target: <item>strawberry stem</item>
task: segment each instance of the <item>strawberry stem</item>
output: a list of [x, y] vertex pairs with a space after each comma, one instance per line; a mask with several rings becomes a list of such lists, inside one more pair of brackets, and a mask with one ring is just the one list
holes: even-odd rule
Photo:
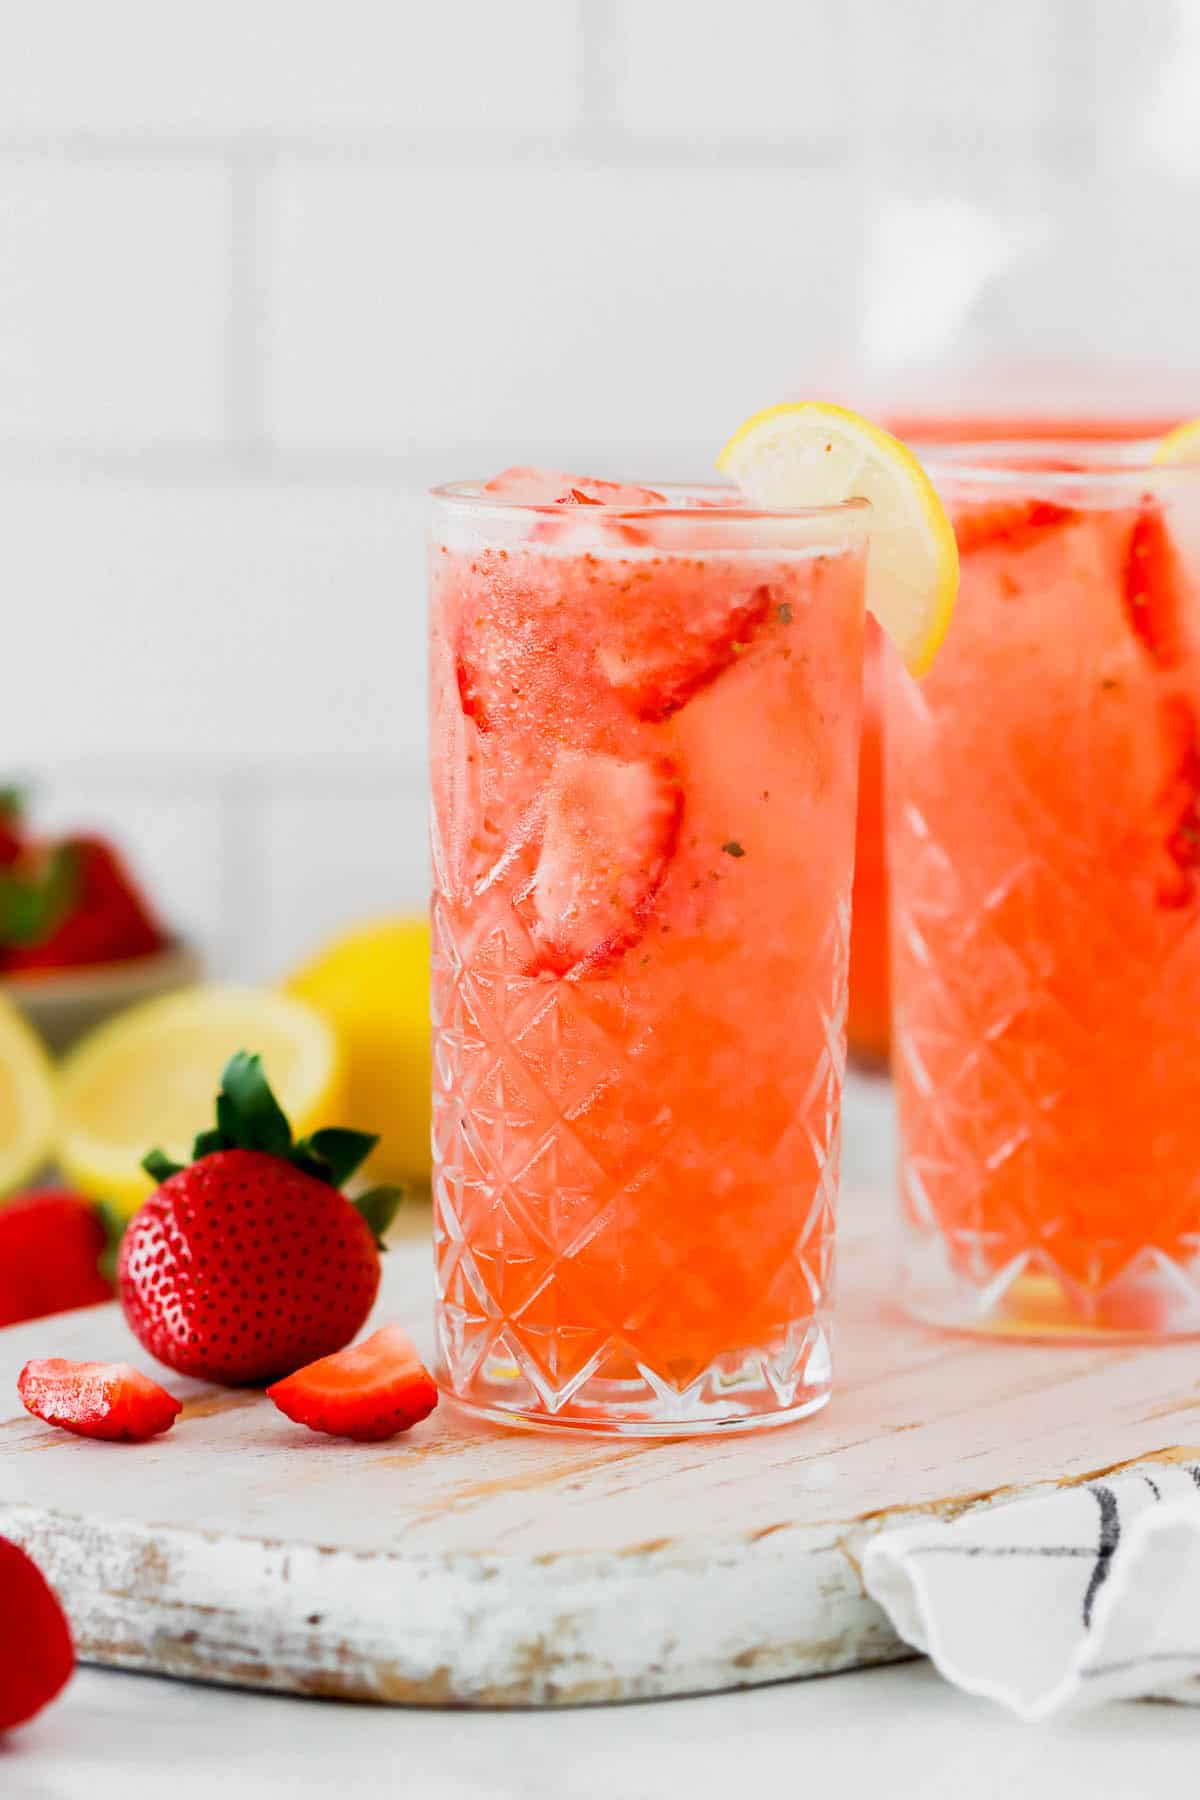
[[[228, 1150], [241, 1149], [278, 1157], [308, 1175], [339, 1190], [378, 1145], [378, 1136], [340, 1127], [325, 1127], [298, 1141], [294, 1141], [291, 1125], [270, 1087], [260, 1056], [239, 1051], [226, 1063], [216, 1101], [216, 1125], [198, 1134], [193, 1141], [192, 1162]], [[143, 1159], [142, 1166], [160, 1186], [182, 1169], [160, 1149], [154, 1149]], [[400, 1197], [397, 1191], [380, 1229], [386, 1229]], [[394, 1190], [378, 1189], [373, 1192], [382, 1196]], [[374, 1203], [382, 1216], [382, 1200]], [[366, 1220], [375, 1229], [373, 1216]]]
[[358, 1197], [351, 1203], [363, 1218], [371, 1231], [379, 1250], [386, 1250], [385, 1236], [405, 1195], [403, 1188], [391, 1186], [379, 1186]]

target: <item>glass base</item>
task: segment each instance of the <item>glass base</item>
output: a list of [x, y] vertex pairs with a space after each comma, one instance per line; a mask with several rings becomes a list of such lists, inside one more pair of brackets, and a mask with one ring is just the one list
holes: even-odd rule
[[1001, 1269], [974, 1276], [954, 1266], [941, 1237], [913, 1234], [908, 1242], [902, 1300], [906, 1313], [921, 1323], [953, 1331], [1045, 1341], [1145, 1342], [1160, 1339], [1200, 1336], [1200, 1258], [1184, 1265], [1153, 1248], [1144, 1249], [1117, 1278], [1102, 1287], [1088, 1288], [1062, 1272], [1044, 1250], [1022, 1252]]
[[454, 1376], [444, 1357], [437, 1371], [439, 1384], [448, 1396], [473, 1415], [503, 1425], [589, 1435], [654, 1438], [736, 1434], [785, 1425], [813, 1415], [828, 1403], [831, 1391], [831, 1361], [826, 1331], [810, 1319], [774, 1354], [752, 1351], [723, 1356], [681, 1388], [644, 1366], [624, 1358], [629, 1375], [612, 1376], [595, 1373], [555, 1390], [536, 1369], [524, 1346], [515, 1356], [501, 1338], [477, 1369]]
[[663, 1439], [718, 1435], [727, 1436], [780, 1427], [808, 1418], [824, 1409], [832, 1394], [828, 1387], [814, 1394], [802, 1403], [786, 1409], [748, 1414], [716, 1416], [685, 1423], [612, 1414], [587, 1421], [502, 1405], [485, 1406], [459, 1397], [439, 1374], [439, 1385], [454, 1404], [469, 1415], [496, 1425], [563, 1435], [644, 1439]]

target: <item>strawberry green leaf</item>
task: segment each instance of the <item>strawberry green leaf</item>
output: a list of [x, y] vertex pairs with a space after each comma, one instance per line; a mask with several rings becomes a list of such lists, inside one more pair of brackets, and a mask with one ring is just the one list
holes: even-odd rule
[[290, 1165], [314, 1179], [331, 1186], [335, 1186], [329, 1166], [323, 1159], [312, 1153], [306, 1139], [293, 1146], [286, 1159]]
[[219, 1128], [212, 1128], [196, 1135], [193, 1144], [192, 1159], [197, 1162], [207, 1156], [226, 1151], [235, 1147], [233, 1140]]
[[404, 1197], [404, 1191], [401, 1187], [381, 1186], [372, 1189], [350, 1202], [363, 1218], [371, 1232], [379, 1249], [386, 1249], [384, 1237]]
[[331, 1127], [319, 1130], [299, 1143], [296, 1149], [319, 1160], [328, 1170], [327, 1179], [339, 1189], [367, 1158], [379, 1142], [378, 1136], [346, 1128]]
[[289, 1122], [272, 1091], [263, 1068], [260, 1056], [239, 1052], [230, 1059], [223, 1072], [221, 1090], [217, 1104], [218, 1127], [236, 1146], [286, 1158], [292, 1147], [292, 1134]]
[[76, 903], [78, 892], [78, 858], [70, 846], [60, 846], [31, 871], [8, 874], [0, 881], [0, 945], [21, 946], [41, 944], [50, 939]]
[[173, 1176], [181, 1172], [181, 1165], [174, 1163], [161, 1148], [154, 1148], [142, 1160], [141, 1166], [159, 1186]]
[[99, 1219], [105, 1234], [105, 1245], [100, 1254], [98, 1264], [101, 1275], [115, 1286], [116, 1282], [119, 1251], [126, 1224], [125, 1218], [110, 1203], [99, 1201], [93, 1203], [93, 1209]]

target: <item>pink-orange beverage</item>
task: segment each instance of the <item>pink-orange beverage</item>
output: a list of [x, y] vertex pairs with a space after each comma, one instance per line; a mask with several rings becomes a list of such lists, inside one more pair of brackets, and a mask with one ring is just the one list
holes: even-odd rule
[[1074, 445], [1013, 450], [986, 445], [931, 454], [929, 467], [955, 524], [962, 566], [957, 612], [935, 668], [919, 687], [892, 670], [887, 725], [896, 1076], [901, 1118], [910, 1306], [932, 1321], [1022, 1332], [1200, 1331], [1200, 518], [1200, 469], [1140, 467], [1136, 448]]
[[513, 470], [493, 482], [438, 491], [431, 547], [435, 1228], [442, 1379], [476, 1411], [572, 1427], [649, 1434], [751, 1426], [801, 1416], [824, 1403], [830, 1388], [830, 1319], [862, 645], [865, 509], [855, 504], [813, 513], [756, 513], [723, 489], [659, 492]]

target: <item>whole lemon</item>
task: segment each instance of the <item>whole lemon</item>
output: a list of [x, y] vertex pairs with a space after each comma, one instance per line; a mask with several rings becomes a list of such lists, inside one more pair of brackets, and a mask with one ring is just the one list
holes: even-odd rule
[[366, 1170], [373, 1179], [427, 1183], [430, 1175], [431, 1040], [429, 1008], [430, 928], [426, 917], [400, 916], [366, 922], [337, 937], [285, 981], [287, 991], [305, 1000], [327, 1018], [336, 1031], [345, 1057], [348, 1098], [344, 1122], [357, 1129], [379, 1134], [381, 1141]]

